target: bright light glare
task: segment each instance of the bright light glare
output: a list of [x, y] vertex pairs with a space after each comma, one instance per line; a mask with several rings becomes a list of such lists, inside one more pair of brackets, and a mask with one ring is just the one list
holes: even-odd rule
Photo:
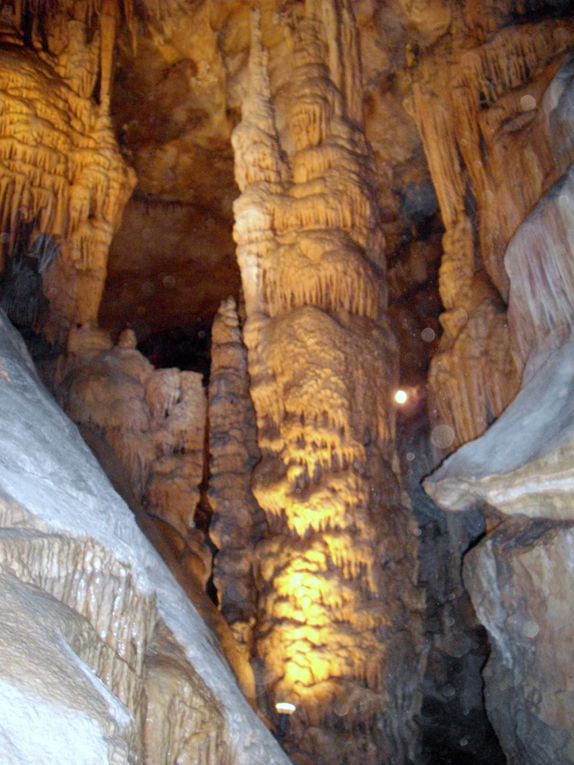
[[275, 707], [276, 711], [280, 714], [292, 715], [296, 711], [296, 707], [294, 704], [287, 702], [276, 702]]
[[394, 397], [395, 402], [400, 405], [404, 405], [407, 402], [408, 398], [408, 394], [403, 390], [400, 389], [395, 392]]

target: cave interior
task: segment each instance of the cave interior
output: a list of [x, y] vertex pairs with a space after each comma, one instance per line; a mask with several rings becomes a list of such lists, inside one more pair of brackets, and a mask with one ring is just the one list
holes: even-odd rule
[[[67, 762], [160, 765], [293, 762], [302, 765], [542, 765], [574, 763], [574, 681], [572, 603], [574, 584], [574, 432], [574, 168], [574, 4], [560, 0], [0, 0], [0, 309], [0, 403], [6, 423], [0, 454], [14, 452], [27, 472], [26, 439], [15, 443], [18, 422], [44, 421], [25, 407], [41, 395], [25, 390], [16, 404], [2, 389], [15, 384], [13, 327], [25, 341], [20, 370], [31, 357], [41, 385], [71, 420], [137, 524], [130, 536], [148, 538], [170, 572], [170, 583], [201, 617], [184, 639], [141, 582], [114, 546], [120, 524], [111, 514], [101, 539], [79, 510], [73, 523], [27, 507], [0, 469], [0, 611], [19, 612], [17, 628], [0, 627], [0, 648], [7, 662], [19, 640], [28, 647], [17, 661], [19, 681], [0, 669], [0, 705], [9, 704], [0, 732], [10, 765]], [[126, 715], [102, 711], [87, 690], [57, 689], [59, 676], [85, 672], [42, 650], [56, 632]], [[31, 733], [21, 726], [19, 709], [36, 710], [38, 731], [46, 704], [79, 721], [74, 734]], [[212, 642], [231, 675], [224, 682], [191, 647]], [[102, 565], [110, 582], [129, 577], [129, 595], [120, 596], [96, 576]], [[112, 638], [116, 618], [130, 630], [132, 650]], [[31, 691], [37, 661], [55, 666]], [[65, 467], [68, 430], [53, 457]], [[95, 617], [87, 592], [110, 614]], [[59, 749], [66, 734], [74, 740], [73, 756]], [[247, 711], [235, 712], [237, 685]]]

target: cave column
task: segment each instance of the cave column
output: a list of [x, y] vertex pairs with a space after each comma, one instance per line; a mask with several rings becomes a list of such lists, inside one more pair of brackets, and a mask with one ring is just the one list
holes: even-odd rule
[[[406, 762], [415, 742], [406, 728], [416, 711], [417, 650], [420, 601], [412, 583], [416, 578], [416, 543], [394, 471], [394, 418], [391, 401], [397, 378], [397, 348], [386, 318], [385, 260], [374, 189], [371, 153], [361, 128], [356, 89], [350, 103], [343, 83], [360, 68], [356, 39], [346, 26], [353, 21], [349, 2], [308, 3], [302, 17], [294, 20], [292, 70], [282, 106], [289, 148], [287, 157], [275, 126], [274, 107], [257, 16], [253, 23], [249, 91], [243, 106], [243, 119], [233, 135], [237, 181], [242, 193], [235, 205], [235, 235], [246, 303], [245, 337], [261, 458], [254, 477], [254, 492], [266, 519], [266, 537], [256, 546], [258, 603], [253, 644], [264, 688], [260, 701], [272, 714], [274, 703], [283, 702], [295, 706], [285, 744], [295, 759], [312, 756], [322, 763], [362, 762], [374, 764], [389, 756], [396, 763]], [[339, 40], [342, 48], [335, 68], [328, 40]], [[407, 688], [399, 667], [412, 676]], [[353, 89], [361, 87], [355, 75]]]

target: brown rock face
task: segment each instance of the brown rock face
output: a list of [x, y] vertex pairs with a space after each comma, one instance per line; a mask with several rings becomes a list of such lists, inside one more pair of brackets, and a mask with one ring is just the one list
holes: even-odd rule
[[213, 575], [221, 609], [239, 644], [251, 658], [257, 594], [255, 588], [253, 564], [255, 539], [261, 535], [261, 512], [251, 490], [251, 474], [260, 457], [256, 439], [255, 416], [249, 392], [249, 382], [247, 370], [247, 352], [243, 343], [236, 308], [232, 298], [222, 304], [214, 323], [212, 333], [212, 364], [209, 388], [209, 438], [210, 460], [209, 501], [214, 513], [211, 521], [210, 536], [218, 548]]
[[125, 330], [115, 347], [104, 331], [84, 327], [71, 332], [67, 358], [61, 360], [56, 379], [56, 395], [62, 407], [76, 423], [105, 440], [114, 451], [129, 479], [131, 496], [146, 509], [186, 573], [202, 590], [211, 572], [211, 562], [201, 534], [194, 526], [194, 514], [199, 498], [199, 485], [202, 481], [206, 403], [200, 375], [175, 369], [156, 370], [135, 348], [135, 336], [131, 330]]
[[[257, 15], [253, 22], [249, 88], [243, 107], [243, 120], [233, 134], [237, 182], [243, 192], [235, 205], [235, 230], [247, 312], [244, 334], [249, 353], [251, 390], [256, 410], [261, 461], [255, 472], [254, 492], [267, 520], [266, 537], [256, 546], [259, 599], [254, 636], [255, 654], [260, 663], [263, 704], [290, 703], [295, 709], [284, 738], [296, 761], [332, 763], [350, 760], [405, 762], [417, 743], [405, 733], [417, 708], [416, 683], [420, 635], [417, 614], [421, 603], [414, 587], [416, 548], [394, 471], [392, 388], [396, 378], [396, 346], [385, 317], [384, 256], [378, 209], [372, 192], [371, 155], [361, 129], [360, 76], [357, 35], [349, 3], [309, 3], [292, 17], [293, 68], [289, 85], [278, 101], [272, 101]], [[389, 570], [404, 580], [399, 597], [388, 592], [385, 582]], [[414, 672], [405, 685], [397, 668], [409, 663]], [[280, 138], [275, 124], [286, 126]], [[365, 733], [356, 728], [360, 718]]]

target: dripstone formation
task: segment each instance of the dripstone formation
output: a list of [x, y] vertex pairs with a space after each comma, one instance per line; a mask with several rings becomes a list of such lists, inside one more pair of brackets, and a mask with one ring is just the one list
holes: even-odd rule
[[[397, 381], [397, 348], [385, 316], [384, 247], [374, 189], [372, 158], [362, 130], [358, 46], [350, 4], [309, 2], [292, 21], [293, 69], [286, 91], [273, 100], [256, 14], [253, 19], [249, 88], [243, 107], [243, 119], [233, 134], [237, 181], [242, 193], [235, 205], [235, 235], [246, 303], [245, 337], [261, 460], [254, 473], [254, 493], [266, 519], [266, 536], [256, 545], [258, 602], [253, 646], [264, 688], [262, 701], [269, 710], [278, 701], [295, 705], [286, 746], [302, 761], [315, 757], [328, 764], [359, 755], [367, 762], [406, 761], [411, 747], [405, 734], [417, 710], [416, 678], [421, 659], [420, 598], [416, 590], [416, 537], [400, 492], [394, 454], [394, 417], [390, 396]], [[393, 575], [402, 578], [401, 593], [392, 593], [386, 584]], [[399, 667], [409, 664], [412, 673], [405, 684]], [[286, 128], [281, 136], [276, 128], [279, 116]]]

